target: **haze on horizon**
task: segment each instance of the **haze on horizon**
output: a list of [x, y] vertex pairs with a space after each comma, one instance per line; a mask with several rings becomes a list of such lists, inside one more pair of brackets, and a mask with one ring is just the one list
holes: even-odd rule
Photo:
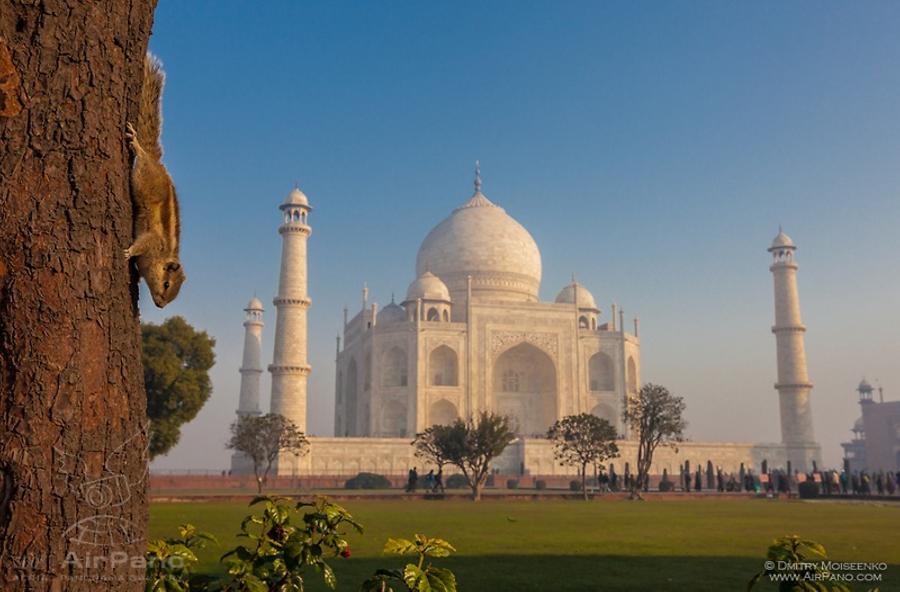
[[486, 195], [524, 225], [536, 240], [543, 258], [542, 300], [552, 300], [573, 273], [593, 292], [607, 321], [612, 301], [641, 318], [642, 380], [663, 384], [686, 399], [691, 440], [770, 441], [779, 440], [769, 245], [780, 223], [798, 245], [799, 283], [817, 436], [826, 464], [837, 465], [859, 410], [853, 390], [863, 376], [885, 388], [885, 399], [900, 399], [900, 233], [900, 6], [895, 3], [758, 5], [619, 3], [265, 3], [248, 10], [245, 2], [160, 3], [150, 46], [167, 68], [163, 138], [166, 160], [181, 195], [183, 263], [189, 277], [177, 301], [162, 311], [153, 307], [142, 284], [142, 318], [153, 323], [177, 314], [217, 338], [213, 396], [170, 454], [153, 462], [155, 469], [225, 469], [230, 455], [223, 447], [237, 405], [244, 305], [256, 293], [265, 303], [264, 357], [271, 358], [280, 245], [278, 205], [297, 180], [311, 201], [310, 278], [310, 433], [332, 434], [335, 340], [346, 304], [354, 315], [366, 280], [372, 301], [401, 300], [414, 276], [416, 250], [428, 231], [471, 195], [473, 162], [480, 158]]

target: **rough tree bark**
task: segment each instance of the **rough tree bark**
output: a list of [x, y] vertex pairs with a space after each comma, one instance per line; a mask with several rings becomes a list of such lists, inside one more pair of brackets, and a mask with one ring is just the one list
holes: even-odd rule
[[132, 238], [132, 210], [128, 183], [129, 157], [123, 136], [126, 120], [136, 120], [144, 54], [151, 30], [155, 0], [0, 0], [0, 321], [0, 590], [143, 590], [143, 570], [130, 559], [144, 556], [147, 517], [146, 404], [141, 366], [136, 283], [122, 254]]

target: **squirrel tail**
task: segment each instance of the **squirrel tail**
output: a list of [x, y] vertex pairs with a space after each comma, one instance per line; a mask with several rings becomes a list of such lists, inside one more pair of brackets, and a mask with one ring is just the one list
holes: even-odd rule
[[155, 56], [148, 52], [145, 57], [142, 89], [140, 99], [140, 111], [137, 128], [138, 138], [145, 151], [158, 161], [162, 158], [161, 131], [162, 116], [161, 111], [161, 102], [165, 76], [161, 61]]

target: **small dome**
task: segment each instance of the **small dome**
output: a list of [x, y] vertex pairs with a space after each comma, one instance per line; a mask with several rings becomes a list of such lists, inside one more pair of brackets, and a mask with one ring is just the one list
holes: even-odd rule
[[778, 235], [774, 238], [772, 243], [770, 249], [771, 250], [782, 248], [796, 248], [791, 238], [787, 235], [780, 229]]
[[377, 324], [382, 324], [402, 322], [406, 321], [407, 317], [405, 309], [392, 301], [391, 303], [386, 306], [378, 313], [377, 320]]
[[305, 194], [296, 186], [288, 195], [282, 205], [283, 206], [290, 206], [294, 205], [309, 206], [309, 201]]
[[862, 393], [875, 391], [870, 383], [864, 378], [858, 385], [857, 391]]
[[562, 289], [557, 296], [554, 302], [558, 303], [575, 304], [577, 294], [577, 303], [579, 309], [592, 309], [597, 310], [595, 299], [589, 290], [577, 282], [573, 281]]
[[864, 432], [864, 422], [862, 417], [859, 417], [854, 423], [854, 425], [852, 431], [855, 432]]
[[258, 298], [254, 296], [248, 303], [244, 311], [262, 311], [264, 310], [262, 302]]
[[431, 300], [450, 301], [450, 297], [448, 289], [442, 280], [430, 272], [426, 271], [420, 277], [410, 284], [407, 293], [407, 301], [414, 301], [420, 298], [424, 300]]

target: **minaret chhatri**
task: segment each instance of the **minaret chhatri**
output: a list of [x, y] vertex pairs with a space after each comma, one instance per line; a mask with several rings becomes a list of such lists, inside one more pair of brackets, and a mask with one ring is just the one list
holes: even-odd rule
[[[261, 364], [261, 345], [263, 325], [263, 309], [262, 302], [254, 296], [245, 309], [245, 320], [243, 324], [245, 328], [245, 334], [242, 363], [240, 370], [241, 377], [239, 399], [237, 414], [239, 418], [243, 416], [254, 416], [260, 414], [260, 378], [263, 370]], [[232, 455], [231, 464], [232, 473], [240, 474], [252, 472], [252, 465], [245, 453], [236, 452]]]
[[311, 303], [307, 291], [307, 244], [311, 231], [308, 221], [308, 216], [311, 209], [307, 197], [296, 187], [279, 207], [283, 213], [283, 222], [279, 228], [283, 243], [278, 291], [273, 301], [277, 311], [273, 359], [269, 369], [272, 375], [271, 394], [271, 412], [283, 415], [294, 422], [303, 433], [307, 432], [307, 381], [311, 368], [307, 362], [307, 311]]
[[786, 460], [791, 462], [792, 469], [811, 471], [813, 461], [820, 462], [820, 449], [814, 438], [811, 402], [811, 391], [813, 386], [808, 377], [804, 341], [805, 328], [801, 319], [796, 277], [798, 268], [795, 258], [796, 245], [780, 228], [768, 251], [773, 254], [773, 262], [769, 269], [773, 273], [775, 305], [775, 323], [771, 330], [776, 336], [777, 356], [777, 382], [775, 386], [779, 394], [782, 442], [786, 450]]

